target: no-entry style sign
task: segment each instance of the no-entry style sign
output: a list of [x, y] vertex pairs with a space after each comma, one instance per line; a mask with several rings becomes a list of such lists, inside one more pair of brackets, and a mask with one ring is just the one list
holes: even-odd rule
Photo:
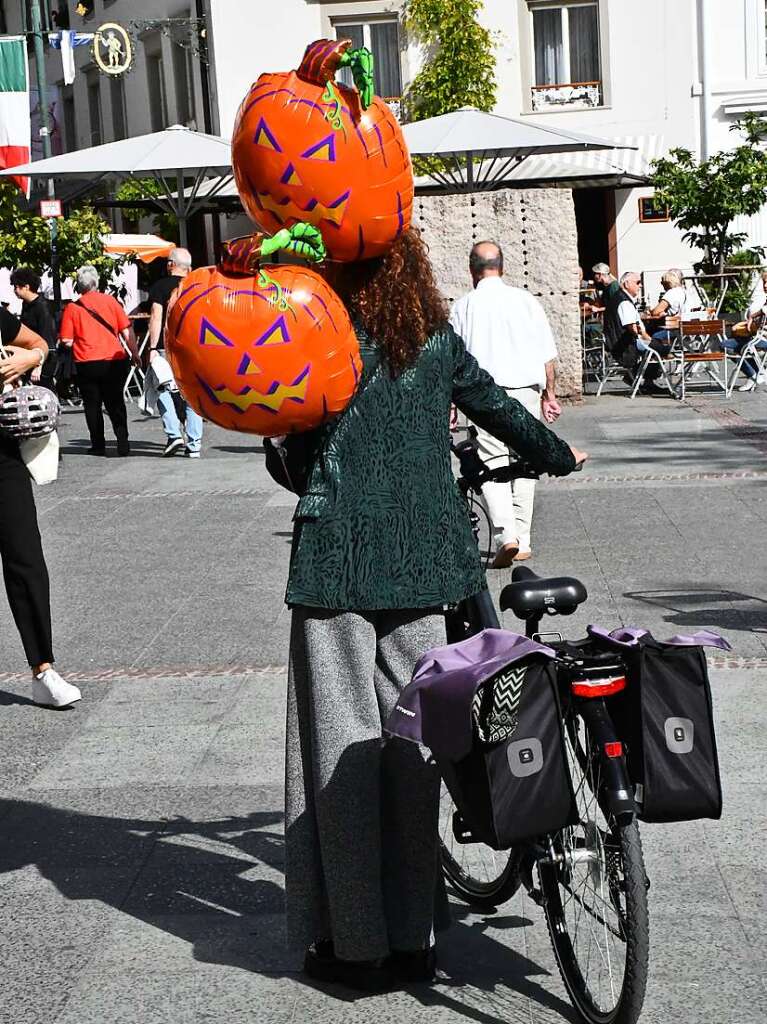
[[39, 206], [39, 213], [42, 218], [55, 218], [62, 217], [62, 205], [61, 200], [55, 199], [49, 199], [45, 200], [41, 200]]

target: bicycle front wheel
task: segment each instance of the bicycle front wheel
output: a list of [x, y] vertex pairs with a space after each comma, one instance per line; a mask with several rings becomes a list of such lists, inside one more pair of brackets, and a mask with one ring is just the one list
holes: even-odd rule
[[515, 850], [497, 851], [482, 843], [459, 843], [454, 834], [453, 821], [455, 806], [446, 787], [443, 782], [440, 799], [440, 850], [443, 873], [455, 893], [469, 905], [482, 909], [494, 909], [511, 898], [519, 887], [519, 857]]
[[601, 806], [601, 759], [592, 745], [584, 722], [571, 723], [568, 751], [580, 822], [559, 831], [551, 841], [557, 861], [539, 863], [539, 873], [548, 928], [560, 972], [573, 1004], [587, 1024], [635, 1024], [641, 1012], [646, 986], [649, 948], [648, 884], [637, 822], [621, 826]]

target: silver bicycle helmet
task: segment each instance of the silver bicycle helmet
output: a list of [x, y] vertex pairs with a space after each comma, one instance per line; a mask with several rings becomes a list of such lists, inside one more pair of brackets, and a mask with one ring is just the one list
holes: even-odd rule
[[16, 439], [20, 439], [44, 436], [53, 432], [56, 428], [59, 420], [60, 410], [57, 396], [48, 389], [35, 385], [24, 385], [7, 391], [0, 396], [0, 430]]

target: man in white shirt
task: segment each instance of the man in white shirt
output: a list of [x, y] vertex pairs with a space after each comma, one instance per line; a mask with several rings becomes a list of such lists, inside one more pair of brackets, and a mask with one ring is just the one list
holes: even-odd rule
[[[503, 256], [500, 246], [490, 240], [473, 245], [468, 264], [475, 289], [457, 301], [451, 310], [450, 323], [464, 341], [467, 349], [503, 388], [537, 418], [543, 417], [550, 424], [562, 411], [555, 394], [555, 367], [557, 351], [553, 335], [542, 306], [528, 291], [506, 285], [502, 280]], [[493, 525], [497, 550], [493, 568], [504, 568], [531, 557], [531, 528], [536, 481], [521, 479], [511, 484], [485, 484], [483, 492], [489, 516]], [[482, 459], [497, 467], [510, 457], [509, 448], [485, 431], [478, 427], [479, 451]]]

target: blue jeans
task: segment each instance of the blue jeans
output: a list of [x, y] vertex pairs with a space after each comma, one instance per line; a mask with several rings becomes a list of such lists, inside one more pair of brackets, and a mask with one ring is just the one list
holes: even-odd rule
[[[171, 391], [168, 389], [158, 392], [157, 404], [160, 411], [163, 428], [169, 440], [182, 439], [182, 431], [181, 424], [176, 411]], [[185, 429], [187, 441], [187, 450], [200, 452], [203, 432], [203, 419], [186, 403], [186, 424]]]
[[[740, 353], [745, 346], [749, 343], [751, 339], [733, 338], [724, 338], [722, 344], [724, 350], [730, 352]], [[746, 359], [743, 364], [742, 369], [745, 375], [749, 378], [755, 378], [758, 372], [758, 368], [754, 361], [750, 359]], [[760, 350], [767, 350], [767, 340], [756, 343], [756, 348]]]

